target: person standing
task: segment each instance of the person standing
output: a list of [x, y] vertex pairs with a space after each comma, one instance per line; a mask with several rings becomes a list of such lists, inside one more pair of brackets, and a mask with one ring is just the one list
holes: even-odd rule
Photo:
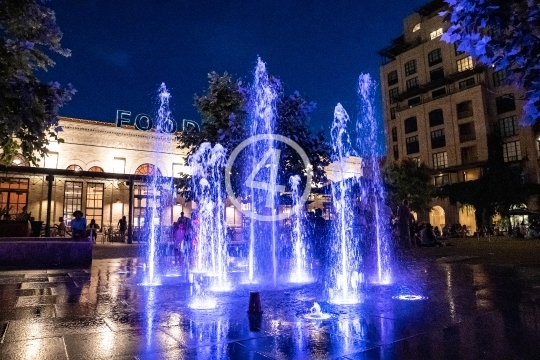
[[124, 242], [127, 229], [127, 223], [126, 216], [123, 216], [118, 222], [117, 227], [119, 230], [119, 234], [122, 242]]
[[73, 214], [74, 219], [71, 220], [71, 223], [72, 237], [76, 239], [83, 239], [87, 238], [86, 229], [86, 220], [83, 216], [85, 215], [80, 210], [76, 210]]
[[90, 223], [88, 226], [89, 231], [90, 229], [92, 239], [94, 243], [96, 242], [97, 238], [97, 232], [100, 228], [100, 227], [95, 221], [95, 219], [91, 219]]
[[398, 227], [399, 235], [401, 243], [408, 247], [412, 247], [411, 238], [410, 228], [412, 215], [410, 211], [409, 204], [408, 200], [406, 198], [398, 208], [397, 212], [398, 220]]

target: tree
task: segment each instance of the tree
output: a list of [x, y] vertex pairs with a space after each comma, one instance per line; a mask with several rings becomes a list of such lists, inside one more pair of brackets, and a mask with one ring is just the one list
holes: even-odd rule
[[9, 164], [18, 152], [35, 166], [41, 157], [47, 154], [47, 146], [51, 139], [57, 139], [57, 132], [61, 130], [58, 126], [58, 109], [71, 98], [76, 91], [70, 86], [63, 88], [56, 82], [45, 84], [41, 83], [34, 73], [39, 69], [46, 70], [55, 65], [45, 50], [67, 56], [71, 54], [60, 46], [62, 34], [57, 26], [54, 12], [42, 5], [44, 1], [36, 0], [0, 0], [0, 35], [2, 39], [0, 46], [0, 145], [3, 150], [0, 160]]
[[[179, 147], [183, 149], [189, 149], [188, 155], [192, 154], [199, 145], [204, 142], [209, 142], [213, 145], [220, 143], [230, 154], [241, 142], [249, 137], [249, 127], [247, 123], [250, 103], [248, 87], [240, 80], [234, 81], [226, 72], [222, 77], [213, 72], [208, 75], [209, 85], [204, 95], [195, 95], [195, 102], [202, 119], [200, 132], [190, 129], [179, 134], [178, 139]], [[278, 94], [278, 99], [276, 103], [277, 116], [275, 133], [289, 138], [299, 144], [306, 153], [313, 168], [313, 182], [326, 182], [324, 167], [329, 164], [329, 145], [325, 142], [323, 131], [313, 135], [308, 125], [311, 113], [315, 108], [315, 103], [309, 101], [296, 91], [287, 97], [278, 78], [269, 77]], [[302, 173], [304, 169], [302, 160], [291, 148], [279, 146], [281, 150], [281, 163], [285, 165], [280, 168], [279, 178], [285, 183], [291, 175]], [[233, 189], [237, 194], [241, 194], [241, 184], [235, 180], [243, 177], [244, 171], [242, 164], [247, 164], [246, 152], [241, 152], [232, 169], [231, 181]], [[186, 179], [182, 182], [178, 182], [178, 186], [186, 188]]]
[[429, 211], [431, 207], [430, 204], [437, 188], [432, 183], [432, 171], [423, 163], [419, 165], [411, 159], [407, 158], [399, 162], [392, 163], [385, 171], [385, 180], [387, 191], [387, 200], [392, 209], [396, 209], [403, 199], [408, 199], [410, 207], [414, 212], [422, 212]]
[[441, 39], [446, 42], [459, 44], [457, 50], [467, 52], [478, 61], [495, 69], [506, 71], [509, 82], [524, 89], [526, 98], [522, 123], [526, 125], [534, 124], [536, 119], [540, 117], [540, 83], [538, 79], [540, 75], [540, 5], [538, 0], [445, 0], [450, 9], [440, 14], [451, 25]]

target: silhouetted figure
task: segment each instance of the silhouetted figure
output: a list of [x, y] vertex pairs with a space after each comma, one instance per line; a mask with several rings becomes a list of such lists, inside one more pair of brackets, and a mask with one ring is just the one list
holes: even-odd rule
[[398, 228], [400, 240], [401, 244], [410, 247], [412, 246], [411, 237], [411, 221], [412, 215], [410, 211], [409, 204], [408, 200], [406, 198], [398, 208], [397, 212], [398, 220]]

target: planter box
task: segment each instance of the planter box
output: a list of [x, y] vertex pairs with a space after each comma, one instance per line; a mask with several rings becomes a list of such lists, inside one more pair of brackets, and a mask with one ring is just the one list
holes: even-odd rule
[[30, 230], [29, 226], [28, 221], [22, 221], [0, 220], [0, 237], [26, 237], [30, 236]]

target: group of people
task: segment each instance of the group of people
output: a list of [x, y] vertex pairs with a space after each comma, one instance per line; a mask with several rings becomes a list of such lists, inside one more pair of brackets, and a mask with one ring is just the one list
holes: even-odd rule
[[402, 246], [410, 247], [415, 246], [427, 247], [440, 246], [444, 246], [444, 244], [439, 240], [442, 235], [440, 230], [438, 227], [434, 227], [429, 223], [416, 226], [415, 220], [409, 207], [409, 203], [406, 198], [397, 209], [397, 230], [399, 241]]
[[[70, 227], [71, 233], [68, 229], [63, 216], [58, 218], [59, 223], [53, 226], [53, 236], [66, 237], [64, 236], [69, 235], [75, 239], [85, 239], [91, 236], [92, 241], [96, 243], [97, 234], [100, 229], [100, 225], [96, 223], [95, 219], [91, 219], [89, 225], [82, 211], [78, 210], [73, 212], [73, 218], [70, 223]], [[117, 227], [119, 229], [119, 233], [122, 239], [125, 237], [127, 229], [127, 221], [124, 215], [119, 221]]]
[[183, 211], [181, 215], [173, 225], [173, 239], [175, 259], [178, 261], [181, 259], [185, 261], [196, 248], [197, 242], [196, 236], [198, 224], [199, 222], [195, 212], [192, 212], [191, 220], [185, 216]]

